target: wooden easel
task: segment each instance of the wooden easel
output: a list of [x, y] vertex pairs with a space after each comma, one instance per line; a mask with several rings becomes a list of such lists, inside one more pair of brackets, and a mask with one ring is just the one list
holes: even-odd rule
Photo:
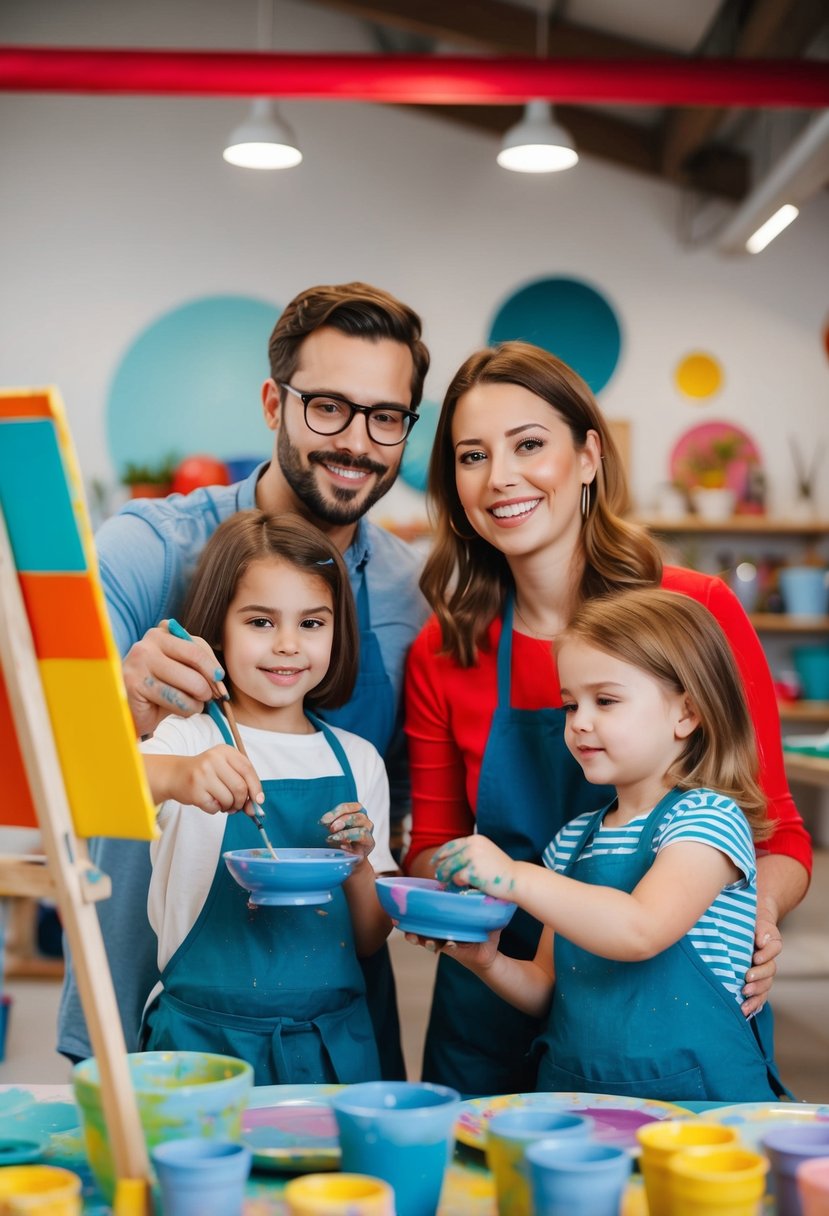
[[155, 815], [137, 747], [100, 584], [83, 492], [62, 405], [55, 389], [0, 391], [0, 763], [4, 778], [3, 824], [39, 827], [44, 857], [0, 856], [0, 895], [48, 896], [56, 900], [73, 959], [83, 1009], [100, 1074], [103, 1110], [117, 1178], [114, 1211], [117, 1216], [147, 1216], [151, 1210], [148, 1156], [129, 1074], [126, 1045], [94, 903], [110, 895], [110, 881], [90, 862], [85, 839], [96, 834], [150, 840], [155, 834]]

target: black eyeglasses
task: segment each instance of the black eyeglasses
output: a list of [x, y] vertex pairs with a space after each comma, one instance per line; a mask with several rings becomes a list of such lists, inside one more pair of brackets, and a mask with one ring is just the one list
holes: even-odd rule
[[280, 387], [300, 400], [303, 405], [306, 424], [314, 432], [323, 435], [339, 434], [350, 425], [355, 413], [365, 415], [368, 434], [372, 441], [382, 446], [394, 446], [404, 442], [419, 416], [415, 411], [391, 405], [364, 406], [356, 404], [345, 398], [331, 394], [302, 392], [288, 384], [280, 382]]

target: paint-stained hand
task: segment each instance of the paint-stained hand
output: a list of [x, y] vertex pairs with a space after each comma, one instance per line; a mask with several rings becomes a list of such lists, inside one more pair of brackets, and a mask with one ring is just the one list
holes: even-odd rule
[[323, 816], [320, 822], [328, 830], [327, 843], [334, 847], [343, 849], [365, 860], [374, 848], [373, 824], [366, 814], [364, 808], [357, 802], [340, 804]]
[[123, 663], [123, 674], [131, 713], [139, 736], [151, 735], [163, 718], [173, 713], [184, 717], [200, 712], [212, 695], [211, 682], [223, 679], [224, 673], [212, 650], [204, 640], [198, 637], [188, 640], [171, 635], [165, 620], [159, 626], [151, 629], [128, 652]]
[[451, 882], [458, 886], [471, 886], [489, 895], [509, 899], [513, 891], [515, 883], [515, 862], [487, 837], [476, 834], [451, 841], [442, 847], [433, 857], [437, 879], [445, 883]]
[[209, 814], [246, 810], [253, 814], [253, 804], [259, 805], [264, 802], [264, 793], [256, 773], [247, 757], [230, 745], [220, 744], [192, 757], [175, 757], [174, 786], [167, 796], [187, 805], [195, 806]]

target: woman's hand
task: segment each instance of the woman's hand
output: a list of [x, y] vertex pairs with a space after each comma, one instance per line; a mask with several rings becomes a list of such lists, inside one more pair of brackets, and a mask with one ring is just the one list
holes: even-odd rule
[[445, 953], [470, 969], [478, 973], [488, 970], [494, 962], [498, 954], [498, 947], [501, 933], [501, 929], [491, 931], [485, 941], [470, 943], [430, 938], [411, 933], [405, 933], [406, 942], [418, 945], [435, 954]]
[[451, 882], [458, 886], [471, 886], [489, 895], [511, 900], [515, 884], [515, 864], [511, 858], [486, 837], [478, 834], [454, 840], [445, 845], [434, 855], [435, 873], [438, 880], [445, 883]]
[[144, 759], [152, 795], [157, 804], [172, 799], [184, 805], [192, 805], [209, 814], [247, 810], [250, 815], [255, 815], [255, 807], [264, 802], [265, 798], [261, 784], [250, 761], [233, 747], [221, 743], [195, 756], [146, 755]]
[[374, 848], [373, 825], [361, 804], [354, 802], [340, 804], [324, 815], [320, 821], [328, 830], [327, 843], [333, 846], [357, 855], [362, 860], [366, 860]]
[[776, 959], [782, 951], [783, 946], [782, 937], [777, 922], [770, 914], [761, 912], [759, 906], [755, 932], [755, 949], [750, 970], [746, 974], [746, 981], [742, 990], [744, 1000], [741, 1006], [744, 1016], [748, 1017], [760, 1011], [767, 1001], [777, 970]]

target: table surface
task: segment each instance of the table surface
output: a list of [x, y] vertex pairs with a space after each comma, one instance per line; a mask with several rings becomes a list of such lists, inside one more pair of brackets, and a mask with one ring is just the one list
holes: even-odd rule
[[[109, 1216], [110, 1210], [98, 1191], [86, 1160], [78, 1112], [75, 1106], [71, 1085], [0, 1085], [0, 1135], [15, 1136], [15, 1115], [30, 1121], [25, 1111], [31, 1112], [35, 1103], [42, 1134], [48, 1137], [47, 1146], [39, 1160], [70, 1169], [79, 1174], [83, 1182], [84, 1216]], [[493, 1182], [482, 1153], [459, 1143], [444, 1182], [438, 1216], [497, 1216]], [[254, 1170], [247, 1184], [244, 1216], [282, 1216], [285, 1210], [281, 1194], [290, 1175]], [[636, 1173], [628, 1187], [620, 1216], [648, 1216], [640, 1175]], [[685, 1107], [695, 1113], [711, 1111], [716, 1103], [683, 1103]], [[767, 1200], [766, 1216], [774, 1216], [772, 1200]]]

